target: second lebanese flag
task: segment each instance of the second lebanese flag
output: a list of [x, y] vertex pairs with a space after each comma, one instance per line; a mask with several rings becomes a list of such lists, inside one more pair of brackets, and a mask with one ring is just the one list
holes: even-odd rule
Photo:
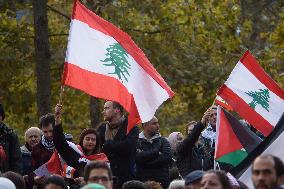
[[140, 121], [145, 122], [149, 121], [154, 115], [158, 107], [166, 100], [174, 95], [174, 93], [151, 64], [142, 51], [127, 34], [89, 10], [83, 5], [79, 1], [75, 1], [70, 30], [63, 77], [63, 84], [70, 86], [88, 93], [89, 95], [104, 99], [115, 101], [119, 103], [129, 112], [128, 126], [128, 133], [132, 126]]
[[284, 111], [284, 92], [265, 72], [261, 67], [253, 56], [247, 51], [240, 60], [235, 67], [231, 73], [225, 84], [221, 87], [217, 93], [217, 95], [221, 96], [240, 116], [246, 120], [251, 124], [258, 130], [266, 136], [271, 132], [277, 123], [280, 119]]

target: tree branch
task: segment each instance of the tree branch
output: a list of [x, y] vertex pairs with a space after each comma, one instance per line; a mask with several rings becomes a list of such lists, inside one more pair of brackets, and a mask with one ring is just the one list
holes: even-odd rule
[[52, 11], [62, 16], [70, 21], [72, 19], [67, 15], [54, 8], [49, 5], [47, 5], [47, 8]]
[[126, 28], [127, 31], [131, 31], [136, 32], [147, 34], [155, 34], [159, 33], [166, 32], [169, 30], [170, 30], [170, 28], [160, 29], [162, 30], [149, 31], [145, 31], [137, 29]]
[[22, 86], [32, 78], [33, 74], [34, 73], [30, 73], [30, 75], [26, 77], [26, 79], [18, 84], [18, 85], [15, 86], [16, 89], [17, 87], [17, 89], [21, 87]]
[[124, 30], [138, 32], [146, 34], [155, 34], [159, 33], [168, 32], [168, 31], [176, 26], [184, 25], [188, 23], [188, 21], [187, 21], [183, 23], [179, 23], [173, 26], [172, 26], [162, 29], [155, 30], [151, 31], [146, 31], [137, 29], [127, 28]]
[[[47, 35], [50, 37], [63, 36], [67, 36], [70, 34], [66, 33], [60, 33], [56, 34], [51, 34]], [[29, 36], [20, 35], [17, 37], [22, 38], [26, 38], [24, 39], [30, 38], [34, 38], [34, 36], [33, 35]], [[4, 36], [10, 33], [8, 32], [2, 32], [1, 34], [0, 32], [0, 36], [3, 35]]]
[[66, 33], [61, 33], [57, 34], [51, 34], [47, 35], [50, 37], [59, 36], [68, 36], [70, 34]]

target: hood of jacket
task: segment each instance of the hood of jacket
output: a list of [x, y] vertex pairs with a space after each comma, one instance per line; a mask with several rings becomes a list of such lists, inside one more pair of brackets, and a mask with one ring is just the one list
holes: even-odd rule
[[139, 139], [143, 139], [148, 141], [152, 143], [153, 140], [157, 138], [160, 138], [161, 137], [160, 133], [155, 134], [154, 136], [149, 139], [145, 137], [144, 132], [143, 131], [139, 133]]
[[31, 151], [29, 151], [27, 147], [24, 145], [20, 147], [21, 151], [21, 153], [27, 155], [31, 155]]

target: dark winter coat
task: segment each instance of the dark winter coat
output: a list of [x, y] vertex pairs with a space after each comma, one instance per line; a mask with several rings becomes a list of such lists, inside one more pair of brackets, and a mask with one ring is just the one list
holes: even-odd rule
[[198, 146], [194, 144], [198, 141], [198, 140], [201, 133], [205, 127], [201, 122], [200, 122], [195, 125], [193, 130], [192, 131], [183, 141], [177, 148], [177, 159], [176, 163], [179, 171], [181, 175], [183, 178], [189, 173], [195, 170], [205, 170], [212, 169], [214, 164], [213, 156], [212, 155], [210, 151], [209, 154], [202, 144]]
[[[51, 157], [53, 153], [53, 150], [49, 150], [43, 146], [42, 141], [40, 141], [37, 145], [33, 147], [32, 154], [32, 161], [31, 163], [32, 167], [32, 171], [36, 170], [39, 167], [48, 161]], [[36, 175], [32, 172], [30, 172], [29, 175], [29, 182], [33, 184], [37, 184], [34, 182], [34, 178]], [[43, 186], [41, 185], [39, 185], [38, 188], [39, 189], [43, 188]]]
[[69, 166], [71, 166], [76, 169], [75, 173], [74, 174], [74, 178], [81, 176], [83, 176], [83, 174], [84, 168], [87, 163], [83, 161], [79, 162], [79, 160], [82, 156], [72, 148], [69, 146], [65, 138], [65, 134], [64, 136], [62, 125], [57, 125], [53, 127], [53, 141], [56, 149], [61, 156]]
[[162, 184], [163, 188], [167, 188], [170, 182], [169, 177], [169, 167], [172, 161], [172, 158], [170, 145], [166, 138], [164, 138], [159, 135], [153, 137], [151, 140], [147, 140], [142, 131], [139, 136], [137, 148], [136, 159], [137, 178], [142, 181], [146, 181], [151, 180], [159, 182]]
[[31, 151], [25, 146], [27, 145], [22, 145], [20, 149], [21, 149], [22, 158], [23, 166], [23, 175], [27, 175], [30, 171], [31, 172], [32, 167], [31, 166]]
[[[28, 146], [25, 145], [21, 146], [22, 161], [23, 163], [23, 175], [27, 175], [28, 174], [32, 171], [31, 160], [32, 159], [31, 156], [31, 151], [26, 147]], [[32, 189], [33, 187], [34, 186], [30, 183], [26, 183], [26, 189]]]
[[11, 171], [16, 172], [20, 174], [22, 174], [22, 159], [19, 141], [17, 136], [15, 132], [2, 122], [0, 124], [0, 144], [4, 149], [6, 155], [6, 159], [0, 163], [0, 171], [3, 173], [7, 171]]
[[110, 165], [113, 175], [118, 178], [118, 188], [126, 181], [135, 179], [134, 171], [135, 173], [135, 157], [137, 141], [138, 141], [139, 130], [137, 126], [134, 126], [132, 130], [126, 135], [128, 122], [126, 117], [119, 127], [118, 131], [113, 140], [105, 140], [106, 124], [102, 124], [98, 129], [98, 133], [100, 138], [100, 144], [102, 144], [102, 152], [106, 154], [110, 162]]

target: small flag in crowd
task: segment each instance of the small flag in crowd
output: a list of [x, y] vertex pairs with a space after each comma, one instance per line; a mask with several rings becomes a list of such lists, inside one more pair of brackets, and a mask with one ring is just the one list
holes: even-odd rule
[[53, 174], [57, 174], [59, 175], [62, 173], [60, 172], [62, 168], [61, 167], [61, 163], [59, 155], [57, 151], [55, 150], [48, 162], [47, 162], [39, 167], [35, 170], [33, 172], [38, 176], [43, 176], [47, 177]]
[[112, 24], [108, 22], [89, 10], [77, 0], [74, 5], [66, 55], [63, 79], [63, 84], [83, 91], [92, 96], [108, 100], [116, 101], [122, 105], [129, 114], [128, 121], [128, 133], [134, 125], [140, 122], [146, 122], [151, 120], [159, 106], [166, 100], [174, 95], [174, 93], [151, 64], [143, 52], [134, 42], [131, 37]]
[[215, 151], [215, 161], [229, 164], [235, 167], [236, 166], [245, 159], [250, 152], [255, 149], [257, 145], [261, 143], [261, 139], [256, 136], [249, 128], [241, 124], [235, 117], [225, 110], [218, 105], [217, 112], [217, 123], [216, 121], [217, 137]]
[[222, 85], [217, 94], [227, 102], [240, 116], [246, 120], [259, 131], [267, 137], [271, 132], [280, 119], [284, 111], [284, 91], [278, 86], [276, 82], [271, 79], [258, 63], [248, 50], [239, 61], [231, 73], [229, 77], [226, 82]]
[[[34, 172], [37, 176], [45, 176], [47, 177], [53, 174], [61, 175], [62, 176], [66, 178], [73, 178], [74, 173], [76, 169], [68, 165], [67, 164], [64, 159], [60, 156], [56, 149], [52, 155], [50, 159], [44, 164], [37, 168]], [[87, 163], [91, 161], [96, 160], [106, 162], [108, 162], [107, 156], [103, 153], [93, 154], [94, 155], [85, 156], [82, 149], [79, 145], [75, 145], [74, 143], [67, 141], [69, 147], [73, 149], [73, 151], [77, 153], [81, 156], [78, 160], [78, 162], [83, 162]]]

